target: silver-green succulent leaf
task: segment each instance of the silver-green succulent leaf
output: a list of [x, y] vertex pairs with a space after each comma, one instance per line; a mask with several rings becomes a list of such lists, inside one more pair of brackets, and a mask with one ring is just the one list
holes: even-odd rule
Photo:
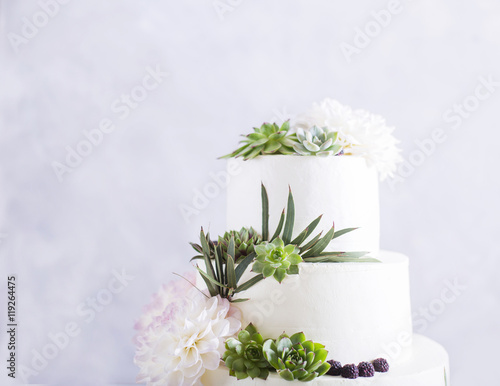
[[271, 242], [258, 245], [254, 247], [256, 255], [256, 259], [252, 267], [253, 272], [262, 274], [265, 278], [273, 276], [280, 283], [284, 280], [287, 274], [294, 274], [298, 273], [298, 264], [302, 262], [303, 260], [299, 254], [299, 248], [291, 244], [285, 246], [285, 245], [282, 239], [278, 237]]
[[265, 123], [259, 128], [254, 128], [254, 133], [245, 136], [245, 138], [239, 143], [243, 144], [235, 151], [220, 158], [236, 158], [242, 156], [246, 160], [254, 158], [260, 155], [269, 155], [273, 154], [290, 155], [295, 153], [294, 146], [298, 143], [296, 134], [289, 134], [290, 125], [288, 120], [279, 126], [275, 123]]
[[330, 364], [326, 363], [328, 352], [321, 344], [308, 341], [302, 332], [300, 332], [289, 337], [285, 334], [281, 335], [276, 341], [269, 339], [265, 341], [262, 347], [264, 357], [269, 363], [284, 380], [290, 381], [297, 380], [307, 382], [325, 374], [330, 368]]
[[342, 150], [342, 146], [337, 143], [338, 133], [326, 128], [321, 128], [314, 126], [308, 130], [304, 130], [298, 127], [296, 135], [298, 142], [293, 147], [296, 152], [302, 155], [309, 156], [327, 156], [339, 154]]
[[226, 350], [222, 358], [229, 370], [230, 375], [234, 376], [238, 379], [244, 379], [248, 377], [253, 378], [259, 378], [264, 380], [268, 378], [269, 372], [273, 368], [264, 357], [262, 347], [264, 340], [253, 325], [249, 324], [244, 330], [240, 331], [237, 338], [229, 338], [225, 343]]

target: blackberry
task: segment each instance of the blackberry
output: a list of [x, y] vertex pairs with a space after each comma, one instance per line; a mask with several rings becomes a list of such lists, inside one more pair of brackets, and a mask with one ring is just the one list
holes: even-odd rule
[[360, 362], [358, 366], [359, 376], [362, 377], [373, 377], [375, 373], [374, 365], [368, 362]]
[[375, 359], [372, 363], [374, 367], [375, 371], [380, 372], [387, 372], [389, 369], [389, 365], [386, 359], [382, 358], [377, 358], [379, 359]]
[[333, 376], [337, 376], [341, 375], [341, 372], [342, 366], [340, 362], [332, 360], [329, 360], [327, 361], [331, 366], [329, 370], [326, 374], [329, 375]]
[[342, 367], [341, 372], [342, 377], [352, 379], [358, 378], [359, 373], [358, 370], [357, 366], [353, 364], [347, 364]]

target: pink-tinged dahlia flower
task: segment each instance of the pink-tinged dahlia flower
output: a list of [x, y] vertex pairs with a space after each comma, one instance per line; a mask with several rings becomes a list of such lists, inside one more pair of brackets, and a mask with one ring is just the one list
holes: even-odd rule
[[200, 385], [200, 378], [206, 370], [214, 370], [220, 365], [220, 359], [224, 349], [224, 341], [228, 338], [234, 336], [241, 328], [241, 319], [239, 310], [231, 305], [228, 300], [220, 297], [208, 297], [201, 293], [195, 288], [187, 288], [180, 280], [163, 287], [155, 296], [136, 325], [138, 332], [135, 340], [136, 346], [135, 364], [139, 366], [140, 371], [136, 381], [153, 385]]

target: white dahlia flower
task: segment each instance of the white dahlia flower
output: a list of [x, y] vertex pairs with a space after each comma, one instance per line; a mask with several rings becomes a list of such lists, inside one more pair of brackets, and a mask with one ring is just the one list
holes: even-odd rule
[[344, 154], [364, 157], [369, 165], [375, 166], [379, 172], [381, 180], [393, 175], [397, 168], [398, 163], [402, 161], [400, 150], [397, 146], [399, 142], [392, 134], [394, 128], [387, 126], [384, 118], [363, 110], [355, 110], [341, 104], [335, 100], [327, 98], [320, 103], [315, 103], [309, 112], [296, 116], [294, 123], [295, 127], [307, 130], [314, 126], [325, 127], [334, 131], [338, 131], [338, 139], [337, 143], [343, 146]]
[[[235, 335], [241, 329], [241, 316], [239, 310], [231, 305], [228, 300], [220, 297], [208, 297], [193, 288], [183, 292], [185, 285], [180, 281], [175, 281], [176, 285], [165, 286], [154, 298], [152, 304], [148, 307], [136, 326], [139, 331], [135, 339], [136, 347], [135, 363], [140, 369], [137, 382], [153, 385], [201, 385], [200, 379], [206, 370], [215, 370], [219, 365], [224, 349], [224, 343], [226, 339]], [[171, 297], [174, 293], [178, 297]]]

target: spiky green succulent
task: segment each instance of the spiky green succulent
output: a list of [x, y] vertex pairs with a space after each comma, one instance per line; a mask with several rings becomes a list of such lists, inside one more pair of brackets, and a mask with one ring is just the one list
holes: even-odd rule
[[285, 121], [280, 128], [276, 123], [265, 123], [259, 128], [254, 128], [254, 133], [249, 134], [239, 143], [244, 144], [233, 152], [220, 158], [242, 157], [246, 160], [254, 158], [259, 155], [279, 154], [286, 155], [295, 154], [294, 146], [297, 142], [297, 138], [295, 134], [289, 134], [289, 121]]
[[330, 129], [314, 126], [308, 130], [303, 130], [302, 128], [298, 128], [296, 134], [298, 141], [293, 147], [296, 152], [302, 155], [309, 156], [325, 156], [336, 155], [342, 151], [342, 146], [336, 143], [338, 136], [338, 132], [331, 131]]
[[269, 362], [278, 373], [280, 377], [288, 381], [297, 380], [307, 382], [325, 374], [330, 368], [330, 364], [326, 362], [328, 352], [324, 347], [324, 345], [306, 340], [304, 333], [296, 333], [290, 337], [284, 334], [275, 341], [270, 339], [265, 341], [263, 345], [263, 351], [265, 359]]
[[[264, 278], [262, 274], [254, 276], [244, 283], [239, 285], [240, 279], [247, 268], [253, 261], [255, 257], [255, 252], [242, 259], [237, 266], [234, 261], [235, 251], [235, 244], [234, 235], [231, 236], [227, 248], [227, 253], [224, 253], [222, 245], [216, 245], [210, 240], [210, 236], [201, 229], [200, 236], [202, 258], [204, 262], [204, 270], [197, 266], [195, 266], [204, 281], [211, 296], [215, 296], [219, 295], [233, 302], [241, 302], [249, 299], [242, 299], [232, 300], [234, 295], [251, 287]], [[215, 256], [212, 258], [212, 251]], [[214, 260], [214, 265], [211, 260]]]
[[358, 228], [348, 228], [336, 231], [333, 224], [330, 229], [323, 237], [321, 232], [311, 239], [307, 241], [314, 231], [322, 218], [322, 214], [318, 217], [307, 226], [296, 238], [292, 239], [292, 234], [294, 233], [295, 207], [294, 201], [291, 189], [289, 189], [288, 201], [286, 211], [283, 210], [276, 230], [272, 236], [269, 236], [269, 201], [267, 191], [263, 184], [261, 188], [262, 206], [262, 236], [263, 240], [272, 242], [278, 238], [282, 240], [285, 245], [293, 245], [298, 249], [298, 253], [304, 262], [377, 262], [378, 260], [369, 257], [360, 258], [368, 253], [366, 252], [323, 252], [331, 241], [349, 232], [356, 230]]
[[253, 227], [247, 228], [243, 227], [240, 231], [234, 231], [226, 232], [223, 237], [219, 237], [217, 245], [222, 245], [224, 252], [228, 253], [227, 252], [227, 248], [229, 244], [231, 237], [234, 236], [235, 246], [235, 262], [238, 263], [240, 259], [244, 258], [254, 252], [254, 246], [258, 245], [262, 243], [262, 238]]
[[244, 330], [240, 331], [237, 338], [229, 338], [225, 343], [226, 350], [222, 358], [229, 370], [230, 375], [234, 376], [238, 379], [244, 379], [248, 377], [253, 378], [259, 378], [265, 380], [269, 374], [270, 365], [264, 357], [262, 347], [264, 340], [262, 336], [258, 333], [256, 328], [250, 323]]
[[283, 281], [287, 274], [298, 274], [298, 264], [303, 261], [299, 254], [299, 248], [291, 244], [285, 246], [284, 242], [278, 237], [272, 241], [272, 242], [255, 246], [256, 260], [252, 266], [252, 270], [257, 273], [261, 273], [266, 278], [272, 276], [280, 283]]

